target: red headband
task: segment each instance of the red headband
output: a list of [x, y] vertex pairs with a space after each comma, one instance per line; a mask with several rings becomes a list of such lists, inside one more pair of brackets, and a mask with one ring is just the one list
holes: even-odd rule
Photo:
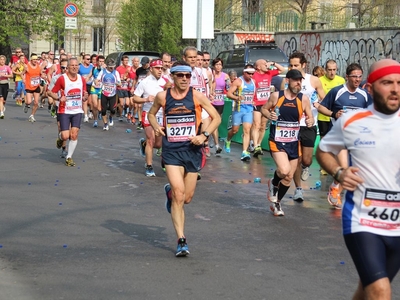
[[162, 60], [157, 59], [159, 60], [154, 60], [150, 63], [150, 67], [160, 66], [164, 65], [163, 64]]
[[391, 65], [389, 66], [383, 67], [376, 70], [370, 73], [367, 80], [368, 83], [372, 83], [384, 76], [391, 74], [400, 74], [400, 65]]

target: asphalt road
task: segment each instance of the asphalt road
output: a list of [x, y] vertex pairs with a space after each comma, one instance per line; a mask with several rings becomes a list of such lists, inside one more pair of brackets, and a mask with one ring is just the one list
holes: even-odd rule
[[[328, 176], [320, 178], [317, 164], [313, 164], [310, 177], [304, 184], [306, 200], [300, 204], [292, 201], [292, 188], [283, 202], [284, 217], [275, 217], [270, 213], [266, 197], [266, 180], [273, 172], [274, 166], [269, 155], [245, 164], [240, 161], [240, 145], [233, 145], [232, 153], [210, 158], [204, 170], [192, 203], [186, 207], [186, 234], [191, 256], [184, 258], [175, 258], [176, 240], [170, 217], [164, 208], [165, 195], [163, 189], [166, 180], [157, 157], [154, 164], [157, 178], [146, 178], [144, 174], [144, 159], [140, 156], [138, 140], [143, 134], [125, 122], [116, 124], [107, 132], [83, 123], [74, 157], [76, 167], [66, 167], [55, 144], [57, 135], [56, 122], [45, 109], [39, 109], [35, 124], [28, 123], [28, 115], [9, 98], [5, 118], [0, 121], [0, 196], [1, 200], [0, 237], [0, 300], [109, 299], [344, 299], [350, 299], [357, 284], [357, 274], [342, 239], [340, 211], [331, 209], [326, 200], [326, 192], [331, 180]], [[399, 279], [393, 281], [393, 299], [400, 299]], [[322, 189], [311, 189], [317, 180], [322, 180]], [[255, 177], [261, 177], [261, 183], [252, 183]], [[131, 133], [125, 133], [128, 128], [134, 129]]]

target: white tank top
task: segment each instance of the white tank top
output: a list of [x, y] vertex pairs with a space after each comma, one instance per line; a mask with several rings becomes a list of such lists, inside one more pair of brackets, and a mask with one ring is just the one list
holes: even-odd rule
[[82, 104], [83, 91], [82, 90], [83, 84], [81, 75], [77, 75], [77, 80], [73, 81], [70, 80], [68, 76], [65, 74], [61, 76], [63, 76], [65, 81], [65, 87], [64, 94], [66, 98], [65, 109], [65, 114], [74, 114], [83, 113]]
[[[314, 87], [311, 84], [311, 74], [305, 74], [305, 78], [302, 82], [302, 88], [301, 93], [308, 96], [310, 100], [310, 102], [312, 114], [314, 118], [314, 125], [317, 125], [317, 120], [318, 112], [316, 108], [313, 105], [314, 102], [318, 101], [318, 94]], [[300, 126], [306, 126], [305, 119], [305, 115], [304, 112], [300, 121]]]
[[207, 97], [208, 97], [207, 86], [207, 84], [206, 84], [208, 80], [207, 75], [205, 77], [204, 74], [206, 74], [206, 70], [202, 68], [198, 68], [196, 67], [192, 69], [192, 75], [190, 83], [190, 86], [202, 93]]

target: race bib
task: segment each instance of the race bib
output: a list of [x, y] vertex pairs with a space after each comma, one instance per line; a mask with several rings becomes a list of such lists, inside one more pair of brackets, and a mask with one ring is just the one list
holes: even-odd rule
[[194, 89], [203, 94], [207, 96], [206, 93], [206, 88], [202, 87], [194, 87]]
[[267, 101], [269, 99], [270, 93], [270, 87], [265, 87], [261, 88], [258, 88], [256, 93], [258, 102], [259, 101]]
[[121, 84], [121, 89], [128, 89], [128, 82], [126, 81], [122, 81]]
[[360, 215], [360, 224], [366, 226], [382, 229], [391, 230], [395, 230], [399, 229], [400, 225], [400, 192], [375, 189], [367, 188], [365, 192], [364, 199], [361, 204]]
[[242, 95], [244, 96], [244, 100], [241, 101], [243, 105], [244, 104], [252, 104], [253, 102], [253, 93], [246, 93]]
[[187, 115], [183, 116], [166, 116], [166, 130], [167, 138], [169, 142], [179, 142], [188, 141], [190, 136], [194, 136], [196, 134], [195, 130], [196, 128], [195, 119], [195, 115]]
[[115, 94], [115, 92], [116, 88], [114, 84], [103, 84], [103, 89], [104, 93], [109, 95], [114, 94]]
[[74, 112], [81, 111], [82, 107], [82, 102], [79, 96], [73, 95], [75, 96], [67, 96], [67, 99], [65, 103], [65, 111], [68, 112]]
[[277, 121], [276, 126], [275, 134], [275, 138], [274, 138], [276, 142], [281, 142], [285, 143], [294, 142], [298, 141], [298, 136], [300, 128], [300, 126], [298, 122]]
[[41, 78], [39, 77], [32, 77], [30, 81], [30, 82], [32, 86], [36, 86], [40, 84]]

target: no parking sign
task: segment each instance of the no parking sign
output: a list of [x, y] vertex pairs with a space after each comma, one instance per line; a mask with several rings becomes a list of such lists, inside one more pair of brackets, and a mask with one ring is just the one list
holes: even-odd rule
[[78, 13], [78, 8], [76, 4], [71, 2], [68, 2], [64, 7], [64, 13], [66, 17], [76, 17]]

